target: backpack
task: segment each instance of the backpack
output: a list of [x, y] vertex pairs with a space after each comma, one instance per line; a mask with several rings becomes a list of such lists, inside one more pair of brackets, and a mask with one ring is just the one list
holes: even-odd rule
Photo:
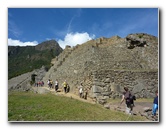
[[127, 105], [132, 104], [134, 104], [134, 100], [136, 100], [136, 96], [129, 91], [128, 90], [125, 94], [125, 98], [126, 102]]

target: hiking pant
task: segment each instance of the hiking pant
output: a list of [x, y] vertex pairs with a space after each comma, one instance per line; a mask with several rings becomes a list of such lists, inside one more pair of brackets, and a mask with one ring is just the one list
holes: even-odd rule
[[59, 90], [58, 89], [58, 85], [55, 85], [55, 91]]
[[126, 104], [126, 114], [130, 114], [131, 116], [133, 108], [133, 104]]
[[51, 89], [51, 84], [49, 84], [49, 88]]
[[81, 99], [82, 97], [82, 93], [79, 93], [80, 97]]
[[67, 93], [67, 87], [64, 87], [64, 92]]
[[157, 104], [153, 104], [152, 115], [154, 115], [155, 116], [158, 109], [158, 105]]

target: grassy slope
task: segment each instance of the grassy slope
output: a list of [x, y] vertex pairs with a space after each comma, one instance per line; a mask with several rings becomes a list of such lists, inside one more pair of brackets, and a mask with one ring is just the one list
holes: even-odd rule
[[8, 121], [45, 121], [43, 122], [52, 121], [61, 121], [65, 122], [74, 121], [81, 121], [83, 122], [88, 121], [86, 122], [95, 121], [111, 122], [122, 121], [145, 121], [145, 118], [139, 116], [135, 116], [129, 117], [125, 114], [121, 112], [113, 111], [106, 109], [99, 105], [86, 103], [73, 99], [61, 96], [57, 96], [52, 94], [43, 94], [45, 95], [39, 94], [30, 93], [16, 92], [11, 92], [13, 93], [9, 93], [8, 100]]

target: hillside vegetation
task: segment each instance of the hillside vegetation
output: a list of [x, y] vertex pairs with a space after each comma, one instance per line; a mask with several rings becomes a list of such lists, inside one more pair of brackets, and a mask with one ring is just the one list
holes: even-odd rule
[[51, 67], [50, 63], [52, 59], [59, 55], [62, 51], [62, 49], [59, 45], [55, 40], [49, 40], [51, 41], [46, 41], [36, 46], [28, 46], [24, 47], [16, 46], [8, 46], [8, 79], [10, 79], [17, 76], [22, 74], [25, 73], [32, 71], [35, 69], [42, 68], [40, 67], [45, 66], [46, 69], [48, 69]]
[[86, 103], [75, 99], [62, 96], [58, 96], [51, 94], [36, 94], [28, 92], [9, 92], [8, 101], [8, 121], [41, 121], [48, 122], [46, 121], [57, 122], [59, 121], [68, 122], [72, 121], [75, 122], [79, 121], [84, 122], [98, 121], [105, 122], [110, 122], [129, 121], [127, 122], [134, 121], [145, 121], [147, 120], [143, 117], [139, 116], [132, 116], [130, 117], [122, 112], [114, 111], [103, 108], [101, 105]]

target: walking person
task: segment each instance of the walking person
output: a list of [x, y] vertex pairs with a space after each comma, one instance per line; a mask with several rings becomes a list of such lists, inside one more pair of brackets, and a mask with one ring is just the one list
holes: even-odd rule
[[153, 101], [152, 115], [152, 117], [156, 117], [156, 113], [158, 109], [158, 90], [155, 91], [156, 96]]
[[57, 79], [55, 82], [55, 89], [56, 93], [59, 87], [57, 86], [59, 85]]
[[68, 93], [70, 91], [70, 87], [68, 83], [67, 84], [66, 92]]
[[50, 89], [53, 88], [53, 82], [54, 81], [50, 80]]
[[84, 91], [84, 96], [83, 94], [85, 100], [86, 98], [87, 100], [88, 91], [87, 87]]
[[67, 84], [66, 79], [63, 83], [64, 91], [66, 94], [67, 92]]
[[126, 113], [131, 115], [132, 113], [132, 112], [134, 105], [134, 101], [132, 96], [134, 96], [132, 94], [127, 87], [124, 87], [124, 90], [120, 104], [121, 107], [121, 105], [125, 100], [126, 106]]
[[49, 89], [50, 87], [50, 78], [47, 82]]
[[44, 81], [42, 81], [42, 86], [44, 86]]
[[82, 97], [83, 91], [83, 87], [82, 82], [79, 87], [79, 95], [81, 99]]

